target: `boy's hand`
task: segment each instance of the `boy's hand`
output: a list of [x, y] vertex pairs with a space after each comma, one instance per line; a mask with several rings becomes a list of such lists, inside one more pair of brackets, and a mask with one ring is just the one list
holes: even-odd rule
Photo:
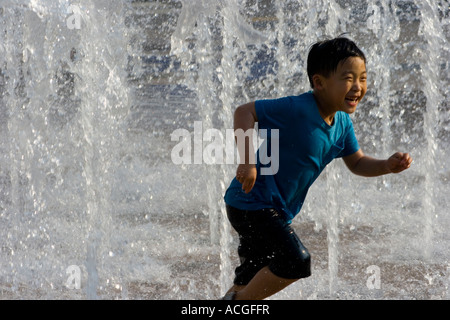
[[394, 154], [388, 159], [387, 160], [387, 166], [388, 170], [392, 173], [398, 173], [403, 171], [407, 169], [411, 166], [412, 160], [412, 159], [408, 153], [402, 153], [398, 152]]
[[239, 164], [239, 165], [236, 172], [236, 178], [242, 185], [242, 189], [243, 189], [245, 193], [249, 193], [252, 189], [255, 183], [257, 175], [257, 172], [255, 164]]

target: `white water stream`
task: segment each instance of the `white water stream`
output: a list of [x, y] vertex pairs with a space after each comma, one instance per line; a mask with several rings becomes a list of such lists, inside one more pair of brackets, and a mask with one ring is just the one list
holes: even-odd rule
[[[0, 297], [42, 299], [216, 299], [230, 286], [237, 261], [237, 238], [225, 217], [223, 195], [237, 166], [221, 164], [173, 164], [170, 153], [177, 141], [171, 141], [171, 132], [183, 128], [192, 133], [192, 151], [195, 143], [194, 122], [201, 121], [203, 131], [216, 128], [222, 132], [232, 127], [232, 114], [238, 105], [257, 99], [299, 94], [309, 89], [305, 62], [309, 47], [316, 41], [346, 32], [366, 53], [369, 91], [353, 117], [356, 134], [366, 154], [384, 158], [397, 151], [411, 152], [414, 166], [402, 174], [370, 179], [353, 176], [339, 160], [332, 163], [312, 187], [302, 211], [292, 224], [312, 255], [312, 277], [299, 281], [272, 299], [450, 299], [449, 172], [450, 141], [449, 82], [449, 1], [379, 1], [239, 0], [127, 1], [5, 0], [0, 3], [0, 250]], [[206, 141], [195, 150], [201, 150], [211, 142]]]

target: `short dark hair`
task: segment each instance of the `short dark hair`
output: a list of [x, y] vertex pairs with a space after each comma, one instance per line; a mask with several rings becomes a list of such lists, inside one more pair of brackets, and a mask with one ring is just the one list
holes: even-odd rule
[[314, 88], [312, 78], [314, 74], [319, 74], [328, 77], [331, 73], [335, 72], [340, 62], [345, 60], [350, 57], [360, 57], [366, 64], [366, 59], [364, 54], [353, 41], [344, 37], [340, 36], [330, 40], [321, 41], [314, 44], [310, 49], [307, 61], [307, 71], [311, 87]]

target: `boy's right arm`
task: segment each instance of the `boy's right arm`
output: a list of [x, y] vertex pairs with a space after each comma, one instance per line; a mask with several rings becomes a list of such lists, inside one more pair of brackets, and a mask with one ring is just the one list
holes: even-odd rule
[[[253, 136], [250, 134], [248, 139], [239, 140], [235, 136], [239, 155], [241, 160], [236, 172], [236, 179], [240, 182], [245, 193], [249, 193], [252, 189], [256, 181], [257, 173], [254, 156], [255, 152], [253, 146]], [[252, 133], [256, 122], [258, 121], [255, 108], [255, 102], [252, 102], [239, 106], [234, 113], [234, 131], [241, 129], [245, 132]]]

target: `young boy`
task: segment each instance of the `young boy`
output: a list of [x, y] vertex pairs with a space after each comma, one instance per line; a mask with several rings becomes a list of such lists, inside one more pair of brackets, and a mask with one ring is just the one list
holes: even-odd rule
[[339, 37], [334, 39], [315, 43], [308, 54], [307, 71], [312, 91], [298, 96], [252, 102], [238, 107], [234, 115], [234, 129], [253, 130], [256, 121], [259, 129], [265, 129], [269, 132], [266, 145], [270, 147], [270, 131], [277, 128], [279, 137], [277, 173], [261, 174], [261, 168], [265, 167], [257, 156], [257, 162], [251, 161], [254, 154], [251, 138], [237, 149], [242, 160], [237, 169], [236, 174], [224, 197], [229, 221], [238, 233], [240, 242], [238, 250], [241, 264], [235, 271], [234, 283], [223, 299], [250, 300], [265, 299], [301, 278], [311, 276], [310, 255], [290, 226], [292, 220], [300, 210], [309, 188], [327, 164], [335, 158], [343, 158], [346, 165], [354, 174], [370, 177], [400, 172], [410, 167], [412, 160], [409, 154], [397, 152], [386, 160], [379, 160], [366, 156], [359, 147], [350, 117], [366, 93], [367, 85], [366, 59], [362, 51], [350, 39]]

